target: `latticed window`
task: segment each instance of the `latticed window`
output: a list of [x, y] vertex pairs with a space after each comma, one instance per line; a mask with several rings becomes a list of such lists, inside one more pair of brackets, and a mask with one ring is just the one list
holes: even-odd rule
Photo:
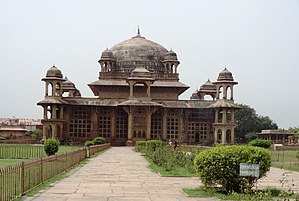
[[207, 123], [197, 122], [189, 122], [188, 125], [188, 137], [191, 141], [196, 142], [198, 142], [206, 140], [209, 132], [208, 124]]
[[206, 123], [200, 123], [200, 139], [207, 139], [208, 131], [208, 124]]
[[188, 138], [192, 140], [190, 141], [195, 141], [195, 135], [198, 131], [199, 130], [198, 127], [199, 129], [199, 124], [194, 122], [189, 122], [188, 125]]
[[162, 131], [163, 133], [162, 124], [162, 113], [160, 112], [156, 112], [152, 115], [151, 120], [151, 139], [158, 139], [162, 138]]
[[98, 120], [99, 125], [98, 129], [99, 133], [99, 136], [101, 136], [105, 138], [110, 138], [111, 134], [111, 117], [110, 112], [108, 108], [104, 108], [100, 110], [99, 117], [99, 122]]
[[72, 111], [70, 121], [70, 137], [79, 138], [83, 138], [90, 137], [91, 125], [91, 116], [88, 110], [84, 108], [77, 108]]
[[121, 109], [119, 109], [118, 111], [117, 109], [116, 116], [116, 137], [119, 138], [127, 138], [128, 128], [128, 120], [127, 113]]
[[179, 129], [179, 117], [178, 113], [174, 110], [172, 111], [170, 111], [168, 115], [167, 122], [167, 138], [170, 139], [178, 139]]

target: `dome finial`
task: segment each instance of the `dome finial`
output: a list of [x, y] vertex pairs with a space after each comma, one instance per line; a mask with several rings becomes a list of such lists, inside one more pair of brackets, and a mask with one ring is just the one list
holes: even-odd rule
[[140, 35], [140, 29], [138, 24], [138, 27], [137, 34]]

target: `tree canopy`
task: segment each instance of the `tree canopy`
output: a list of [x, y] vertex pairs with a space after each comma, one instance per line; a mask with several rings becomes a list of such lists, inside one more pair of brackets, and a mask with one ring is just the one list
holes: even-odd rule
[[262, 131], [262, 130], [271, 129], [278, 129], [277, 125], [270, 117], [266, 116], [258, 115], [255, 110], [255, 109], [250, 107], [250, 106], [244, 104], [240, 104], [238, 105], [242, 108], [238, 110], [237, 110], [235, 114], [236, 129], [235, 127], [235, 129], [236, 137], [240, 138], [243, 142], [245, 139], [245, 135], [251, 133], [258, 133]]

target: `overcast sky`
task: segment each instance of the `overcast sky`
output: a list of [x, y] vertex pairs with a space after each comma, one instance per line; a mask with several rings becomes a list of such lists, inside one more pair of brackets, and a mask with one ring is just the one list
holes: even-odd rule
[[87, 84], [98, 79], [98, 75], [100, 68], [97, 62], [102, 51], [122, 41], [130, 38], [136, 34], [139, 24], [142, 36], [176, 52], [181, 63], [179, 67], [180, 81], [191, 87], [179, 98], [188, 99], [193, 92], [208, 79], [215, 81], [225, 66], [232, 72], [235, 79], [240, 84], [235, 87], [235, 102], [247, 104], [256, 109], [258, 114], [271, 117], [281, 128], [299, 126], [299, 93], [298, 89], [299, 63], [299, 0], [190, 0], [186, 1], [168, 0], [154, 0], [148, 1], [132, 0], [120, 1], [112, 0], [108, 1], [90, 0], [53, 0], [49, 1], [31, 0], [22, 1], [8, 0], [0, 0], [0, 84], [1, 88], [0, 109], [0, 117], [42, 118], [42, 109], [35, 104], [44, 98], [44, 84], [40, 79], [45, 76], [47, 70], [54, 64], [79, 88], [83, 97], [93, 97], [93, 95]]

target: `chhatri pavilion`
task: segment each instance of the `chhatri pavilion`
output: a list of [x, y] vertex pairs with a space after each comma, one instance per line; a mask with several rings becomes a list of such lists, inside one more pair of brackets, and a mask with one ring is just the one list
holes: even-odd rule
[[43, 108], [43, 138], [57, 138], [63, 142], [70, 141], [77, 143], [83, 143], [98, 136], [102, 136], [113, 145], [133, 145], [136, 141], [143, 140], [158, 139], [166, 141], [172, 140], [177, 142], [190, 144], [211, 145], [219, 143], [224, 144], [234, 144], [234, 111], [239, 108], [234, 102], [234, 85], [238, 84], [233, 79], [232, 73], [225, 68], [219, 75], [215, 82], [208, 81], [192, 94], [190, 100], [179, 100], [179, 96], [190, 87], [180, 81], [178, 70], [180, 62], [175, 52], [141, 36], [138, 29], [138, 34], [130, 39], [121, 42], [102, 52], [99, 60], [100, 68], [98, 79], [88, 84], [94, 95], [92, 98], [81, 97], [81, 93], [67, 77], [63, 77], [61, 70], [54, 66], [49, 69], [42, 80], [45, 84], [45, 95], [43, 100], [37, 103]]

